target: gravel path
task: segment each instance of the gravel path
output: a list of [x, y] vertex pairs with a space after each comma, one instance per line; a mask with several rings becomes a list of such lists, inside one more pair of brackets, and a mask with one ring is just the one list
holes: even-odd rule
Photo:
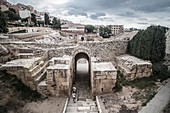
[[153, 99], [144, 107], [138, 112], [141, 113], [161, 113], [162, 109], [166, 106], [166, 103], [167, 105], [170, 99], [170, 79], [168, 79], [166, 84], [160, 88], [160, 89]]

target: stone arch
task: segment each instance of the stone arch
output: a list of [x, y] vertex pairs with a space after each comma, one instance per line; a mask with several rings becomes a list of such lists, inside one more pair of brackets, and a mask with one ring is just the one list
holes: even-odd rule
[[90, 58], [91, 56], [91, 50], [86, 47], [82, 46], [80, 47], [79, 47], [73, 50], [75, 51], [72, 52], [72, 56], [75, 57], [77, 55], [75, 54], [82, 53], [86, 53]]
[[92, 71], [91, 66], [92, 68], [91, 64], [92, 66], [91, 59], [91, 53], [90, 49], [87, 48], [83, 46], [81, 47], [79, 47], [75, 49], [72, 53], [73, 59], [72, 60], [73, 74], [73, 82], [76, 80], [74, 79], [76, 75], [76, 67], [77, 69], [76, 64], [79, 59], [84, 58], [88, 61], [89, 69], [90, 82], [90, 86], [92, 89], [92, 85], [93, 79], [92, 81], [93, 76], [92, 78], [93, 75], [91, 69]]
[[[77, 48], [72, 52], [73, 60], [72, 58], [72, 62], [73, 66], [72, 64], [73, 70], [73, 77], [75, 75], [75, 71], [76, 67], [75, 67], [77, 60], [76, 59], [76, 55], [80, 54], [81, 52], [82, 54], [85, 53], [83, 54], [87, 56], [82, 57], [84, 56], [81, 57], [87, 59], [89, 63], [89, 71], [91, 71], [91, 53], [90, 49], [87, 48], [83, 46], [82, 46]], [[91, 73], [90, 72], [90, 74], [91, 74]]]

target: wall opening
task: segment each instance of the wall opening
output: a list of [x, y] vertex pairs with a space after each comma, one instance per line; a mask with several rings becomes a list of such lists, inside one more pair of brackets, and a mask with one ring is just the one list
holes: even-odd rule
[[81, 37], [81, 41], [84, 41], [84, 37]]
[[90, 84], [91, 82], [90, 77], [91, 79], [90, 72], [91, 72], [90, 69], [90, 61], [89, 56], [85, 53], [81, 52], [81, 53], [76, 54], [75, 59], [75, 65], [74, 69], [75, 71], [74, 76], [74, 80], [73, 84], [77, 87], [78, 91], [78, 96], [82, 98], [82, 97], [85, 98], [91, 98], [91, 91]]

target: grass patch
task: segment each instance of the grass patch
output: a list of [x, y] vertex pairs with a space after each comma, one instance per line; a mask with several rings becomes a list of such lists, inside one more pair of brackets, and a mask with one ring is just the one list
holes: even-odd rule
[[115, 92], [117, 92], [121, 91], [123, 86], [131, 86], [131, 87], [140, 89], [140, 92], [138, 92], [134, 93], [133, 98], [135, 98], [137, 100], [141, 100], [142, 102], [142, 106], [145, 106], [147, 103], [148, 102], [154, 97], [157, 92], [157, 87], [155, 83], [156, 79], [155, 80], [154, 76], [147, 77], [141, 78], [136, 79], [132, 81], [126, 80], [126, 79], [123, 74], [119, 71], [118, 70], [117, 79], [115, 90]]
[[144, 89], [148, 87], [152, 87], [156, 85], [155, 82], [157, 80], [152, 77], [154, 76], [148, 77], [147, 77], [136, 79], [132, 81], [126, 80], [126, 79], [123, 74], [119, 71], [116, 73], [118, 73], [117, 76], [117, 80], [116, 84], [115, 89], [116, 92], [121, 91], [123, 86], [128, 86], [135, 87], [140, 89]]
[[161, 82], [169, 78], [170, 78], [170, 71], [168, 71], [168, 69], [166, 65], [164, 63], [160, 62], [158, 63], [153, 63], [152, 69], [153, 71], [153, 75], [155, 79], [159, 79]]
[[127, 80], [124, 82], [123, 83], [124, 86], [129, 86], [136, 87], [140, 89], [144, 89], [150, 87], [152, 87], [156, 85], [155, 83], [155, 79], [154, 81], [153, 77], [146, 77], [142, 78], [136, 79], [132, 81], [127, 81]]

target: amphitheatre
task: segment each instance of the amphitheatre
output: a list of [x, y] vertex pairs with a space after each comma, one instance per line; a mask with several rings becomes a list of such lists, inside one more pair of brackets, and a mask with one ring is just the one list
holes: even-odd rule
[[[24, 84], [29, 87], [33, 90], [35, 90], [45, 97], [49, 97], [66, 98], [66, 103], [63, 112], [69, 113], [77, 111], [81, 111], [85, 110], [91, 113], [96, 113], [101, 112], [102, 108], [101, 99], [97, 96], [104, 94], [108, 94], [113, 92], [115, 86], [117, 81], [117, 75], [119, 70], [124, 75], [127, 80], [134, 80], [138, 78], [149, 77], [152, 72], [152, 63], [127, 54], [127, 49], [128, 41], [132, 39], [137, 32], [136, 31], [130, 32], [126, 32], [120, 35], [106, 39], [104, 39], [93, 34], [83, 35], [71, 35], [68, 33], [64, 33], [47, 28], [26, 28], [29, 29], [35, 29], [39, 32], [26, 33], [14, 34], [9, 34], [5, 36], [0, 37], [0, 52], [2, 53], [0, 57], [1, 68], [6, 70], [8, 74], [15, 75]], [[76, 107], [71, 98], [72, 92], [72, 88], [75, 84], [79, 92], [79, 98], [80, 102], [75, 105], [82, 104], [80, 107]], [[81, 68], [79, 63], [86, 63], [88, 69], [85, 73], [77, 71], [78, 68]]]

